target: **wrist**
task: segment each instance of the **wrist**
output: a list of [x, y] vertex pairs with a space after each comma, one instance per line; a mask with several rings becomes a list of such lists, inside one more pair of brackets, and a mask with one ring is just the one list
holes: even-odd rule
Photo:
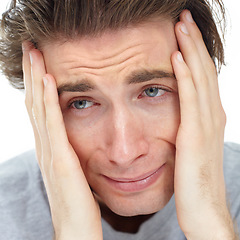
[[85, 231], [80, 231], [81, 227], [81, 226], [79, 226], [80, 229], [77, 230], [79, 231], [74, 230], [71, 228], [58, 229], [58, 231], [55, 230], [53, 240], [77, 240], [81, 239], [88, 240], [103, 240], [102, 228], [93, 230], [95, 229], [86, 231], [86, 228]]
[[103, 240], [103, 238], [100, 234], [100, 236], [93, 235], [95, 234], [90, 234], [86, 236], [87, 235], [81, 235], [75, 236], [68, 234], [64, 235], [58, 236], [55, 235], [53, 239], [54, 240], [77, 240], [81, 239], [88, 240]]
[[225, 225], [221, 224], [220, 225], [214, 224], [209, 224], [209, 227], [202, 228], [198, 228], [198, 230], [187, 233], [185, 235], [188, 240], [210, 240], [208, 239], [217, 240], [239, 240], [238, 234], [236, 233], [236, 229], [234, 229], [234, 226], [232, 220], [231, 222], [227, 222], [229, 223]]

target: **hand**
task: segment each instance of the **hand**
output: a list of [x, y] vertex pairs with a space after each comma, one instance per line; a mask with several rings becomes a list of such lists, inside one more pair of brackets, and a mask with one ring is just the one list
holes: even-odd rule
[[177, 215], [179, 224], [188, 239], [235, 239], [232, 220], [227, 207], [223, 171], [223, 154], [224, 132], [226, 120], [225, 114], [221, 104], [219, 92], [216, 68], [207, 50], [198, 27], [193, 20], [189, 11], [184, 10], [180, 17], [180, 21], [175, 26], [176, 35], [181, 52], [175, 52], [172, 56], [172, 63], [178, 83], [181, 114], [181, 121], [176, 141], [176, 151], [175, 174], [174, 183]]
[[[64, 239], [72, 240], [79, 239], [102, 239], [101, 217], [98, 204], [93, 196], [80, 165], [79, 160], [68, 140], [61, 111], [58, 100], [58, 95], [54, 78], [50, 74], [46, 74], [45, 66], [42, 54], [28, 42], [23, 42], [23, 65], [26, 96], [25, 102], [34, 132], [35, 138], [37, 159], [40, 167], [49, 200], [55, 234], [55, 239], [59, 240]], [[45, 78], [45, 87], [42, 79]], [[29, 52], [32, 58], [30, 62]]]

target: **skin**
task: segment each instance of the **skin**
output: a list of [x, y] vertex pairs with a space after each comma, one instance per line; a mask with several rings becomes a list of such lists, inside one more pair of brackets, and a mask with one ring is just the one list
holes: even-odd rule
[[[102, 239], [99, 204], [102, 209], [102, 216], [113, 225], [118, 216], [140, 216], [131, 218], [133, 223], [141, 224], [145, 219], [139, 214], [151, 214], [163, 208], [175, 192], [176, 207], [179, 225], [188, 239], [234, 239], [233, 223], [227, 208], [222, 165], [223, 157], [223, 141], [225, 122], [225, 116], [219, 96], [216, 69], [206, 49], [200, 33], [189, 12], [185, 10], [180, 17], [180, 22], [175, 26], [169, 21], [153, 21], [119, 31], [107, 32], [97, 38], [85, 38], [63, 44], [55, 43], [42, 46], [42, 54], [28, 43], [24, 43], [23, 67], [26, 90], [26, 104], [35, 134], [37, 155], [49, 199], [56, 239], [76, 239], [80, 236], [89, 239]], [[155, 182], [142, 190], [126, 192], [114, 186], [105, 178], [135, 179], [161, 167], [161, 172]], [[176, 77], [154, 78], [147, 82], [128, 84], [129, 73], [140, 70], [160, 70], [170, 73], [174, 73]], [[95, 86], [94, 90], [82, 92], [62, 92], [58, 98], [57, 88], [61, 88], [69, 83], [82, 82], [83, 78]], [[73, 109], [72, 100], [88, 100], [89, 107], [83, 110]], [[145, 90], [150, 87], [160, 87], [164, 89], [159, 91], [159, 95], [152, 97], [147, 96]], [[217, 234], [211, 229], [219, 229]]]
[[[63, 45], [52, 44], [42, 49], [46, 65], [47, 71], [55, 77], [58, 86], [74, 82], [78, 79], [87, 78], [92, 84], [96, 85], [96, 90], [83, 92], [63, 92], [59, 99], [64, 121], [70, 142], [80, 160], [81, 165], [88, 182], [100, 199], [115, 213], [125, 216], [132, 216], [153, 213], [164, 207], [173, 194], [173, 182], [176, 136], [179, 125], [179, 102], [177, 90], [177, 82], [175, 78], [155, 78], [150, 81], [128, 85], [127, 79], [132, 72], [145, 70], [162, 70], [173, 73], [170, 59], [171, 53], [177, 50], [177, 43], [174, 34], [174, 27], [171, 22], [153, 21], [134, 28], [126, 29], [116, 32], [108, 32], [98, 38], [92, 39], [88, 38], [62, 44]], [[131, 192], [125, 192], [114, 187], [106, 181], [105, 176], [111, 178], [136, 178], [159, 168], [165, 164], [163, 173], [156, 183], [143, 191]], [[93, 106], [80, 110], [68, 107], [72, 100], [85, 99], [93, 101]], [[170, 91], [160, 90], [159, 97], [149, 98], [143, 90], [152, 86], [157, 86]], [[131, 36], [129, 40], [125, 38]]]

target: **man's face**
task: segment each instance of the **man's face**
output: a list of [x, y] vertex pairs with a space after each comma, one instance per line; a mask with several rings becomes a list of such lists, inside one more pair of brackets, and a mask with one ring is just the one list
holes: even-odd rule
[[176, 80], [173, 76], [173, 72], [170, 60], [171, 53], [178, 49], [174, 31], [174, 24], [169, 21], [151, 21], [137, 26], [115, 31], [107, 31], [99, 37], [90, 37], [66, 42], [62, 44], [54, 43], [44, 46], [43, 50], [47, 71], [55, 77], [60, 93], [59, 99], [69, 140], [77, 154], [86, 177], [92, 189], [100, 200], [106, 204], [111, 210], [120, 215], [130, 216], [144, 214], [149, 214], [157, 211], [164, 207], [173, 194], [173, 186], [176, 137], [180, 121], [178, 93]]

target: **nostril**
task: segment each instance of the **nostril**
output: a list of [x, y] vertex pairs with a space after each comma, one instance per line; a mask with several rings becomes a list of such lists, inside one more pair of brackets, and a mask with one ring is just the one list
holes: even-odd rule
[[141, 143], [141, 141], [135, 141], [134, 144], [128, 145], [127, 150], [125, 149], [119, 145], [114, 147], [112, 144], [111, 149], [111, 151], [108, 157], [109, 160], [112, 164], [117, 165], [123, 167], [129, 167], [129, 166], [137, 161], [144, 161], [145, 157], [148, 153], [148, 144], [146, 143]]
[[145, 138], [143, 133], [143, 129], [141, 119], [128, 108], [122, 105], [118, 108], [114, 108], [114, 109], [109, 120], [109, 125], [107, 129], [109, 143], [107, 151], [108, 153], [108, 158], [111, 163], [121, 166], [127, 167], [137, 160], [141, 159], [145, 155], [147, 154], [148, 150], [148, 144]]

